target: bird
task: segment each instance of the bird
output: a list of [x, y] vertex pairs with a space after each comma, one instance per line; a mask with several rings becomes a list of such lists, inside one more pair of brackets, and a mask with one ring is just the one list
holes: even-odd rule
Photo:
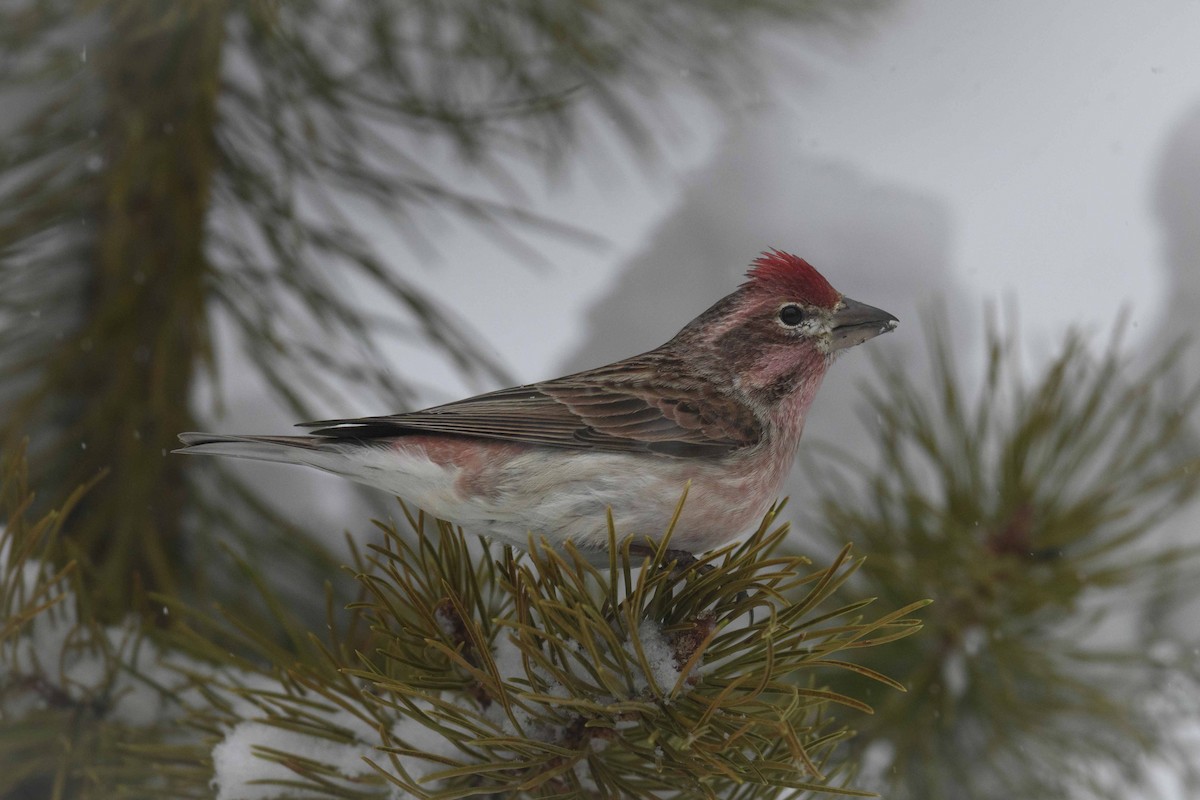
[[389, 415], [299, 423], [307, 435], [236, 435], [192, 432], [180, 434], [183, 454], [220, 456], [308, 466], [389, 492], [433, 515], [499, 542], [527, 550], [534, 536], [558, 547], [569, 542], [586, 557], [607, 562], [610, 545], [608, 516], [621, 537], [659, 537], [673, 524], [671, 548], [686, 554], [705, 553], [755, 528], [775, 502], [794, 461], [807, 413], [830, 364], [844, 351], [894, 329], [899, 321], [887, 311], [844, 297], [804, 258], [769, 248], [752, 261], [743, 283], [653, 350], [603, 366], [550, 380], [499, 390], [420, 410]]

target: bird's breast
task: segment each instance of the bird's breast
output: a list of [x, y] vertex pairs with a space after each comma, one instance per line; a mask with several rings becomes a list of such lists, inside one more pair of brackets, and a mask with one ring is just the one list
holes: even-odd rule
[[356, 479], [394, 493], [437, 516], [463, 525], [466, 530], [525, 547], [530, 533], [558, 543], [567, 540], [584, 550], [605, 550], [608, 543], [607, 518], [610, 509], [619, 536], [660, 538], [666, 531], [686, 489], [688, 495], [673, 535], [674, 546], [697, 553], [714, 548], [751, 530], [774, 501], [790, 467], [794, 448], [773, 435], [755, 446], [718, 458], [676, 458], [654, 454], [579, 450], [431, 435], [403, 437], [358, 463]]

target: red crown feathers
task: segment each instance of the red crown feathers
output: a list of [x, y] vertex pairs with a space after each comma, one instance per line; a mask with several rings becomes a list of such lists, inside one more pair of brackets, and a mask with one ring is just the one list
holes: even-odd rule
[[760, 289], [811, 305], [833, 310], [842, 297], [815, 268], [802, 258], [774, 249], [764, 252], [754, 260], [747, 274], [748, 280], [745, 286]]

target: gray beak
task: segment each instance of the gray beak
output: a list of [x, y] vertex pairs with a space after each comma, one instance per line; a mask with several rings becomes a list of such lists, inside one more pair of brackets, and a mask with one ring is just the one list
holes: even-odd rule
[[897, 318], [885, 311], [843, 296], [842, 306], [832, 317], [833, 324], [831, 349], [835, 351], [844, 350], [862, 343], [879, 335], [893, 330], [898, 322]]

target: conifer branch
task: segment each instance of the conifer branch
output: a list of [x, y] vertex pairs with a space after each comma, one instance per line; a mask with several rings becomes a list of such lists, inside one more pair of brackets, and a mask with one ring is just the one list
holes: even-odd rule
[[[1163, 524], [1194, 500], [1200, 487], [1200, 446], [1187, 420], [1196, 418], [1200, 388], [1182, 379], [1178, 346], [1152, 360], [1126, 347], [1118, 331], [1097, 355], [1082, 334], [1074, 331], [1036, 373], [1020, 363], [1015, 333], [988, 327], [982, 386], [977, 390], [959, 373], [945, 330], [929, 329], [932, 383], [910, 359], [902, 367], [878, 362], [879, 379], [863, 418], [878, 431], [879, 464], [869, 465], [842, 452], [805, 472], [824, 487], [814, 526], [833, 547], [851, 539], [870, 556], [849, 586], [888, 603], [915, 595], [933, 597], [923, 635], [855, 655], [857, 663], [882, 669], [911, 689], [906, 695], [866, 690], [878, 713], [858, 725], [863, 732], [851, 752], [875, 764], [865, 782], [893, 800], [1093, 797], [1118, 799], [1145, 777], [1150, 763], [1200, 782], [1188, 747], [1173, 740], [1172, 727], [1200, 713], [1200, 702], [1164, 701], [1164, 686], [1183, 680], [1200, 697], [1187, 657], [1159, 658], [1171, 636], [1159, 624], [1171, 602], [1195, 602], [1200, 581], [1200, 549], [1194, 539], [1164, 539]], [[1182, 655], [1197, 644], [1184, 641], [1165, 649]]]
[[497, 560], [446, 523], [409, 515], [415, 541], [390, 524], [353, 570], [362, 597], [341, 614], [332, 609], [326, 636], [288, 645], [264, 643], [230, 611], [223, 621], [180, 608], [171, 612], [190, 621], [172, 634], [180, 648], [200, 652], [216, 639], [226, 649], [253, 654], [228, 668], [212, 687], [196, 724], [221, 736], [214, 753], [217, 781], [226, 787], [241, 774], [258, 774], [237, 759], [259, 762], [272, 786], [301, 788], [311, 796], [456, 798], [461, 797], [639, 797], [668, 791], [679, 797], [775, 798], [783, 788], [796, 797], [815, 792], [860, 796], [831, 752], [847, 731], [829, 724], [825, 710], [830, 703], [869, 713], [855, 689], [828, 690], [828, 673], [843, 670], [898, 688], [894, 681], [834, 657], [846, 649], [880, 646], [915, 632], [917, 603], [871, 617], [864, 612], [869, 602], [831, 603], [831, 596], [862, 563], [845, 550], [825, 569], [814, 569], [806, 559], [776, 552], [787, 528], [775, 524], [773, 511], [753, 536], [681, 571], [658, 550], [642, 559], [623, 541], [608, 567], [597, 567], [577, 551], [549, 549], [535, 542], [527, 556], [506, 549]]

